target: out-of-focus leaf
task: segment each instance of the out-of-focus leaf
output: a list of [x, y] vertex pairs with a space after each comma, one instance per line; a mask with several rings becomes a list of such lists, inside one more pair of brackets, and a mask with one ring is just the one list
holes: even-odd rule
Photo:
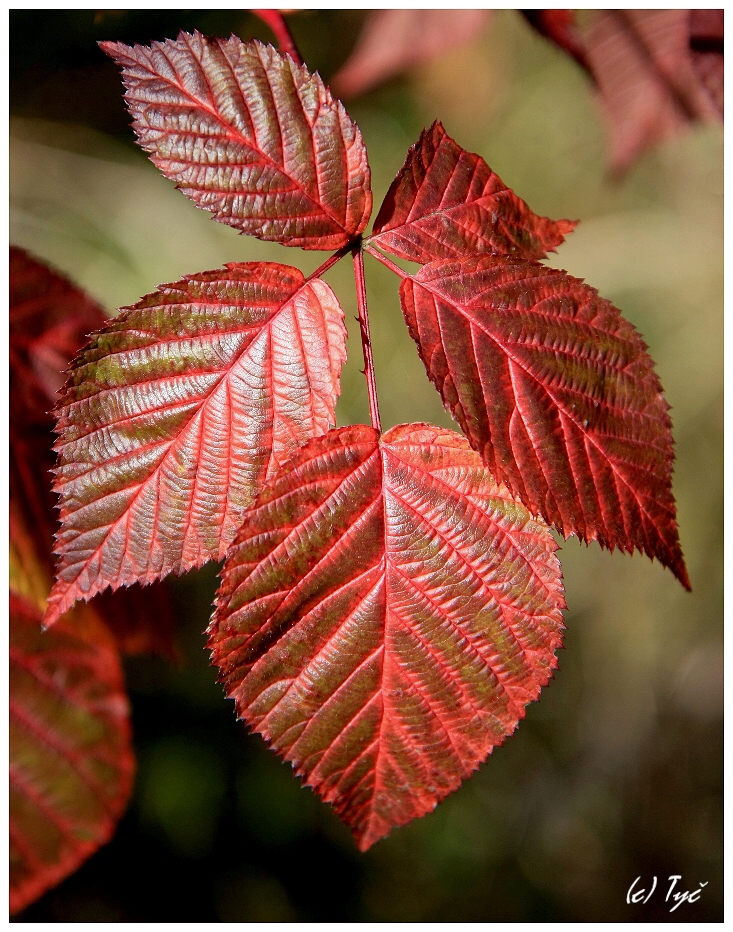
[[82, 606], [48, 633], [41, 630], [42, 611], [32, 601], [10, 592], [10, 912], [18, 912], [72, 872], [111, 837], [131, 793], [134, 768], [128, 706], [118, 652], [111, 636], [89, 606]]
[[11, 408], [19, 420], [53, 424], [47, 413], [64, 381], [64, 371], [76, 352], [91, 332], [101, 327], [108, 318], [103, 309], [84, 292], [58, 273], [19, 248], [10, 246], [9, 281], [10, 291], [9, 312]]
[[29, 534], [16, 500], [11, 496], [9, 504], [9, 589], [35, 606], [42, 614], [45, 610], [48, 595], [51, 585], [51, 575], [46, 562], [40, 559], [33, 540]]
[[430, 263], [402, 283], [400, 295], [407, 324], [432, 382], [473, 446], [496, 477], [518, 495], [533, 514], [540, 514], [563, 533], [629, 552], [637, 549], [669, 567], [686, 588], [690, 586], [679, 542], [671, 484], [673, 448], [668, 406], [642, 338], [616, 308], [582, 281], [538, 263], [490, 256]]
[[583, 39], [588, 60], [597, 81], [610, 130], [612, 167], [617, 171], [624, 171], [650, 146], [677, 132], [692, 120], [719, 120], [719, 111], [697, 74], [690, 55], [690, 10], [626, 10], [591, 11]]
[[346, 357], [343, 313], [331, 288], [318, 278], [307, 282], [298, 269], [274, 263], [231, 263], [225, 268], [189, 276], [150, 295], [121, 313], [77, 358], [58, 406], [59, 462], [55, 489], [61, 494], [61, 530], [57, 539], [58, 573], [45, 622], [50, 624], [80, 598], [88, 599], [105, 588], [152, 581], [223, 557], [262, 481], [300, 445], [334, 425], [341, 367]]
[[409, 150], [406, 160], [389, 189], [374, 224], [374, 234], [369, 241], [397, 256], [420, 263], [486, 252], [528, 258], [541, 258], [563, 242], [565, 235], [573, 230], [577, 223], [566, 220], [554, 221], [537, 215], [494, 173], [480, 156], [466, 151], [446, 133], [441, 123], [436, 121]]
[[356, 47], [350, 58], [334, 77], [331, 83], [336, 93], [345, 99], [359, 95], [398, 73], [466, 43], [481, 31], [489, 21], [491, 11], [479, 9], [378, 9], [369, 13]]
[[502, 486], [498, 485], [463, 438], [451, 431], [414, 423], [394, 428], [382, 436], [366, 425], [344, 428], [311, 442], [274, 476], [250, 510], [228, 556], [209, 634], [213, 659], [241, 717], [258, 732], [332, 805], [353, 831], [362, 851], [397, 826], [431, 811], [439, 800], [455, 789], [515, 727], [556, 667], [555, 650], [561, 645], [563, 595], [553, 535]]
[[567, 9], [533, 9], [521, 11], [525, 18], [540, 34], [549, 39], [573, 58], [586, 70], [590, 71], [588, 62], [576, 24], [576, 11]]
[[360, 130], [319, 78], [287, 56], [255, 40], [246, 44], [236, 37], [225, 40], [182, 32], [176, 41], [154, 42], [151, 47], [105, 42], [100, 46], [122, 66], [128, 107], [140, 143], [157, 167], [199, 206], [212, 212], [216, 219], [260, 238], [306, 249], [339, 249], [365, 228], [372, 206], [368, 160]]
[[724, 9], [693, 9], [689, 11], [689, 44], [692, 64], [698, 79], [707, 91], [722, 119], [724, 111]]

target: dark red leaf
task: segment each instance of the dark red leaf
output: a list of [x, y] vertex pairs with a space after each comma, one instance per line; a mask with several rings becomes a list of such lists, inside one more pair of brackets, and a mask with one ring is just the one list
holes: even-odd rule
[[575, 222], [566, 220], [554, 221], [534, 214], [525, 203], [505, 185], [480, 156], [467, 152], [446, 133], [441, 123], [436, 121], [409, 150], [405, 163], [393, 182], [376, 218], [371, 242], [399, 257], [421, 263], [479, 253], [488, 253], [529, 258], [543, 258], [548, 250], [554, 250], [575, 227]]
[[233, 35], [228, 41], [182, 32], [177, 41], [154, 42], [150, 48], [104, 41], [100, 46], [122, 66], [128, 105], [140, 143], [159, 169], [199, 206], [212, 212], [216, 219], [262, 239], [309, 249], [339, 249], [365, 228], [372, 206], [369, 165], [360, 131], [318, 76], [261, 42], [244, 43]]
[[588, 71], [590, 70], [583, 46], [577, 30], [576, 19], [576, 11], [568, 9], [533, 9], [521, 11], [525, 18], [539, 33], [553, 42], [560, 48], [576, 60], [579, 65]]
[[583, 38], [587, 56], [598, 84], [611, 135], [611, 162], [616, 171], [624, 171], [650, 146], [679, 131], [694, 119], [718, 120], [719, 112], [695, 72], [689, 50], [689, 11], [680, 9], [664, 10], [593, 10]]
[[89, 333], [101, 327], [108, 318], [99, 304], [61, 275], [19, 248], [11, 246], [9, 265], [10, 302], [9, 313], [11, 410], [19, 420], [53, 424], [47, 412], [53, 405], [57, 391], [63, 386], [63, 372]]
[[555, 543], [548, 529], [495, 481], [463, 438], [448, 430], [416, 424], [396, 427], [382, 436], [366, 425], [344, 428], [309, 443], [271, 480], [248, 514], [224, 567], [215, 615], [209, 628], [211, 653], [238, 713], [328, 801], [354, 832], [362, 851], [394, 828], [430, 811], [510, 735], [556, 667], [555, 651], [561, 644], [563, 596]]
[[472, 9], [379, 9], [369, 13], [355, 49], [349, 59], [333, 78], [331, 83], [336, 93], [345, 99], [359, 95], [394, 75], [464, 44], [476, 36], [486, 25], [491, 14], [490, 10]]
[[105, 588], [147, 582], [223, 557], [262, 481], [300, 445], [333, 426], [341, 366], [346, 358], [343, 313], [332, 290], [319, 278], [306, 283], [300, 270], [275, 263], [232, 263], [221, 269], [189, 276], [150, 295], [122, 313], [78, 356], [58, 407], [59, 460], [56, 489], [60, 494], [62, 528], [57, 538], [58, 580], [50, 596], [46, 624], [50, 624], [80, 598], [88, 599]]
[[625, 551], [640, 550], [669, 567], [687, 589], [689, 583], [679, 543], [671, 485], [673, 446], [668, 408], [642, 338], [613, 305], [580, 280], [537, 263], [487, 256], [431, 263], [403, 282], [400, 291], [404, 314], [431, 380], [471, 443], [498, 479], [506, 483], [534, 514], [540, 514], [567, 537], [571, 534]]
[[692, 65], [698, 79], [707, 92], [722, 120], [724, 111], [724, 9], [691, 9], [689, 13], [689, 45]]
[[20, 911], [69, 874], [110, 838], [130, 796], [134, 768], [128, 708], [119, 656], [110, 635], [89, 607], [82, 606], [48, 633], [41, 630], [42, 609], [21, 596], [10, 593], [10, 913]]

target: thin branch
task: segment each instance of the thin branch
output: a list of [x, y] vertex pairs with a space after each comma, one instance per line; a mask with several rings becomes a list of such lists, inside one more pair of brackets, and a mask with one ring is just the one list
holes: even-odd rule
[[369, 327], [363, 257], [360, 242], [353, 250], [354, 272], [359, 314], [358, 319], [360, 327], [362, 345], [365, 367], [364, 372], [367, 383], [371, 422], [373, 427], [381, 434], [381, 425], [378, 406], [378, 402]]
[[306, 282], [307, 282], [320, 277], [349, 252], [353, 249], [353, 244], [350, 240], [350, 242], [330, 256], [327, 260], [306, 278]]
[[281, 51], [290, 56], [297, 65], [303, 65], [303, 60], [298, 50], [289, 28], [283, 16], [278, 10], [266, 9], [254, 9], [250, 11], [267, 24], [274, 34], [276, 38]]
[[364, 248], [368, 253], [396, 274], [401, 278], [410, 278], [409, 274], [394, 263], [375, 248], [369, 244], [365, 244]]

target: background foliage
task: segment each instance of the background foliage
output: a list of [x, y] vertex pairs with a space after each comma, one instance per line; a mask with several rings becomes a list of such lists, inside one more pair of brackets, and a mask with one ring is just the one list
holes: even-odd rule
[[[17, 918], [26, 921], [372, 921], [654, 921], [668, 917], [660, 895], [645, 906], [627, 907], [625, 893], [634, 878], [680, 874], [686, 890], [708, 882], [699, 903], [676, 910], [678, 920], [719, 921], [722, 913], [722, 139], [718, 127], [695, 129], [651, 151], [620, 180], [610, 180], [605, 134], [587, 76], [511, 11], [499, 11], [477, 39], [348, 104], [366, 139], [378, 204], [420, 130], [438, 117], [463, 147], [476, 152], [538, 213], [583, 221], [551, 263], [591, 282], [635, 324], [648, 342], [671, 408], [678, 455], [675, 481], [681, 539], [694, 588], [690, 596], [659, 565], [567, 541], [561, 552], [569, 609], [560, 670], [514, 735], [463, 787], [429, 815], [359, 856], [346, 828], [235, 720], [202, 647], [216, 579], [214, 566], [176, 581], [182, 663], [176, 667], [154, 656], [125, 661], [139, 765], [134, 800], [114, 839], [75, 874]], [[314, 269], [323, 257], [257, 241], [210, 220], [166, 181], [134, 144], [123, 104], [118, 70], [95, 46], [99, 38], [144, 43], [198, 27], [204, 34], [272, 39], [264, 25], [243, 11], [35, 11], [11, 11], [11, 239], [73, 278], [111, 311], [184, 274], [234, 261], [268, 259]], [[391, 274], [367, 257], [370, 312], [383, 426], [420, 419], [451, 427], [404, 326]], [[306, 62], [327, 80], [350, 53], [364, 13], [322, 10], [291, 16], [291, 25]], [[338, 424], [368, 420], [357, 326], [351, 325]], [[325, 275], [352, 317], [356, 310], [347, 262]]]

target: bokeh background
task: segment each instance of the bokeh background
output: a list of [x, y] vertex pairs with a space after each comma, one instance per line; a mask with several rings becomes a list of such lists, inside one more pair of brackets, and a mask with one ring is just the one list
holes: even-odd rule
[[[502, 10], [476, 39], [348, 104], [367, 141], [377, 206], [420, 130], [438, 117], [463, 147], [479, 153], [539, 214], [583, 220], [550, 262], [584, 278], [620, 307], [648, 342], [672, 409], [677, 456], [674, 489], [693, 593], [686, 594], [668, 571], [638, 555], [630, 557], [567, 541], [561, 551], [569, 607], [560, 670], [514, 734], [465, 784], [430, 815], [393, 834], [362, 856], [332, 812], [234, 718], [203, 647], [217, 567], [190, 574], [173, 583], [179, 618], [180, 666], [149, 656], [126, 661], [139, 766], [134, 797], [114, 839], [71, 877], [16, 918], [20, 921], [720, 921], [722, 917], [722, 365], [722, 134], [718, 126], [694, 128], [648, 153], [621, 179], [610, 178], [604, 125], [587, 76], [569, 59], [536, 34], [515, 11]], [[267, 28], [247, 11], [10, 11], [10, 240], [56, 266], [113, 312], [163, 283], [231, 261], [267, 259], [314, 269], [324, 257], [242, 237], [193, 206], [136, 148], [122, 101], [118, 69], [95, 47], [101, 38], [144, 43], [196, 28], [211, 35], [271, 38]], [[366, 257], [369, 300], [383, 426], [421, 419], [452, 426], [427, 378], [403, 323], [393, 274]], [[352, 50], [365, 14], [360, 10], [298, 12], [289, 19], [304, 59], [328, 80]], [[369, 420], [349, 262], [326, 274], [348, 313], [350, 355], [338, 409], [339, 425]], [[626, 891], [637, 876], [665, 887], [671, 873], [690, 891], [706, 883], [699, 901], [670, 913], [661, 893], [644, 906], [627, 906]]]

